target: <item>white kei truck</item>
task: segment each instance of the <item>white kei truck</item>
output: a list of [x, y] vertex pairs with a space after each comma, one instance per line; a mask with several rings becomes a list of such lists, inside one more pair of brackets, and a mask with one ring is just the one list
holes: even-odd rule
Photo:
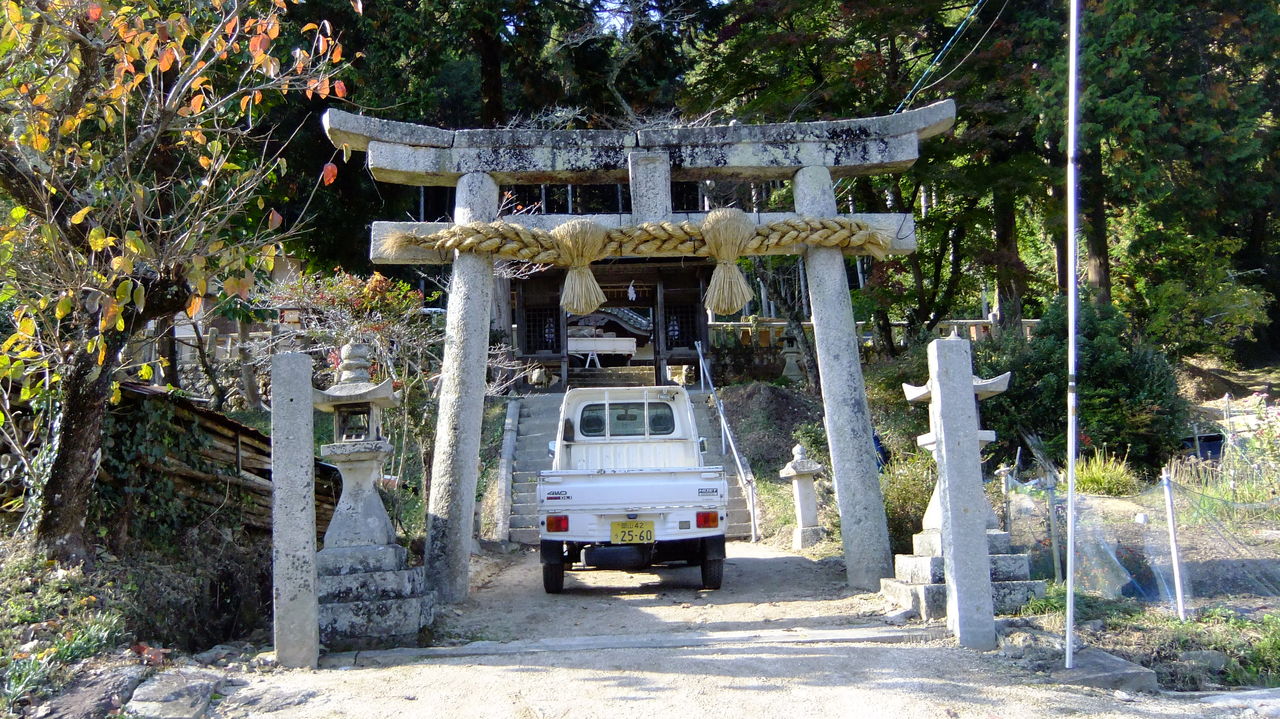
[[548, 445], [553, 457], [552, 469], [540, 473], [537, 494], [544, 590], [552, 594], [563, 592], [565, 571], [576, 564], [603, 569], [642, 569], [657, 564], [677, 562], [700, 566], [702, 587], [719, 590], [722, 582], [729, 495], [723, 466], [702, 466], [703, 439], [698, 437], [689, 395], [683, 388], [671, 386], [570, 389], [564, 396], [556, 440]]

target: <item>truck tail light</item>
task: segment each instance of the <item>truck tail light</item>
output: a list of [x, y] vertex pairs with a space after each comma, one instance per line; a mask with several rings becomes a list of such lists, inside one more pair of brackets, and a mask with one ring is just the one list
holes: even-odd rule
[[569, 519], [567, 515], [549, 515], [546, 519], [546, 532], [567, 532], [569, 528]]
[[697, 528], [717, 528], [719, 520], [718, 512], [714, 511], [704, 511], [696, 513]]

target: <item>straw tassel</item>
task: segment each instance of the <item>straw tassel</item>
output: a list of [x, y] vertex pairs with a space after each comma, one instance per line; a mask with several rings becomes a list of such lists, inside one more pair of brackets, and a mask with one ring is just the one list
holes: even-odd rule
[[606, 239], [605, 228], [589, 220], [577, 219], [556, 227], [550, 234], [559, 251], [559, 264], [570, 267], [566, 275], [561, 297], [561, 307], [571, 314], [584, 315], [592, 313], [605, 302], [606, 298], [589, 268], [590, 263], [603, 257]]
[[709, 255], [717, 261], [705, 296], [705, 306], [714, 313], [725, 315], [739, 311], [755, 296], [736, 262], [756, 234], [755, 225], [742, 210], [731, 208], [720, 208], [709, 212], [702, 226], [702, 233]]

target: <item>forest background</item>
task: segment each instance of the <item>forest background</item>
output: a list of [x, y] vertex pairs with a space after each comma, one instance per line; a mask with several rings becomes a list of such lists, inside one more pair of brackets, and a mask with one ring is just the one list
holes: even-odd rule
[[[138, 345], [170, 331], [162, 319], [183, 308], [194, 315], [207, 295], [224, 314], [253, 319], [252, 289], [271, 270], [279, 245], [314, 268], [366, 273], [369, 225], [374, 219], [439, 219], [451, 209], [448, 190], [376, 184], [363, 166], [324, 139], [318, 116], [330, 106], [440, 127], [628, 128], [684, 124], [783, 122], [886, 115], [948, 97], [957, 103], [955, 131], [922, 145], [920, 161], [900, 175], [843, 179], [838, 187], [840, 207], [861, 212], [912, 212], [918, 219], [919, 252], [850, 267], [856, 308], [891, 355], [890, 323], [906, 323], [906, 338], [923, 337], [943, 319], [979, 316], [988, 302], [1004, 326], [1046, 314], [1067, 283], [1064, 208], [1065, 5], [1037, 0], [916, 1], [496, 0], [382, 2], [352, 0], [101, 3], [90, 0], [7, 2], [0, 45], [5, 81], [0, 90], [4, 294], [12, 324], [0, 370], [17, 392], [3, 393], [6, 443], [21, 446], [35, 416], [49, 440], [22, 461], [29, 494], [47, 498], [38, 533], [60, 559], [88, 557], [83, 521], [97, 470], [100, 425], [121, 370], [147, 381], [165, 364], [128, 364]], [[1119, 311], [1124, 342], [1154, 346], [1174, 359], [1202, 352], [1251, 363], [1272, 358], [1277, 311], [1277, 68], [1280, 16], [1273, 7], [1235, 0], [1099, 0], [1083, 3], [1081, 181], [1085, 285], [1094, 303]], [[779, 281], [791, 268], [756, 262], [751, 269], [770, 287], [783, 315], [800, 311]], [[706, 186], [714, 202], [751, 201], [750, 188]], [[761, 203], [786, 205], [786, 185], [769, 188]]]

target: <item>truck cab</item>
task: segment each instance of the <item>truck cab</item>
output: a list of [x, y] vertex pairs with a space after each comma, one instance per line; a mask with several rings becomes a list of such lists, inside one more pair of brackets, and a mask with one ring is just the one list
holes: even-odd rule
[[537, 495], [544, 588], [549, 594], [562, 592], [565, 570], [576, 565], [602, 569], [642, 569], [659, 563], [680, 562], [700, 566], [703, 588], [719, 589], [722, 581], [729, 490], [722, 466], [703, 466], [702, 450], [688, 393], [681, 387], [581, 388], [568, 391], [562, 403], [556, 440], [549, 447], [553, 457], [552, 469], [540, 473]]

